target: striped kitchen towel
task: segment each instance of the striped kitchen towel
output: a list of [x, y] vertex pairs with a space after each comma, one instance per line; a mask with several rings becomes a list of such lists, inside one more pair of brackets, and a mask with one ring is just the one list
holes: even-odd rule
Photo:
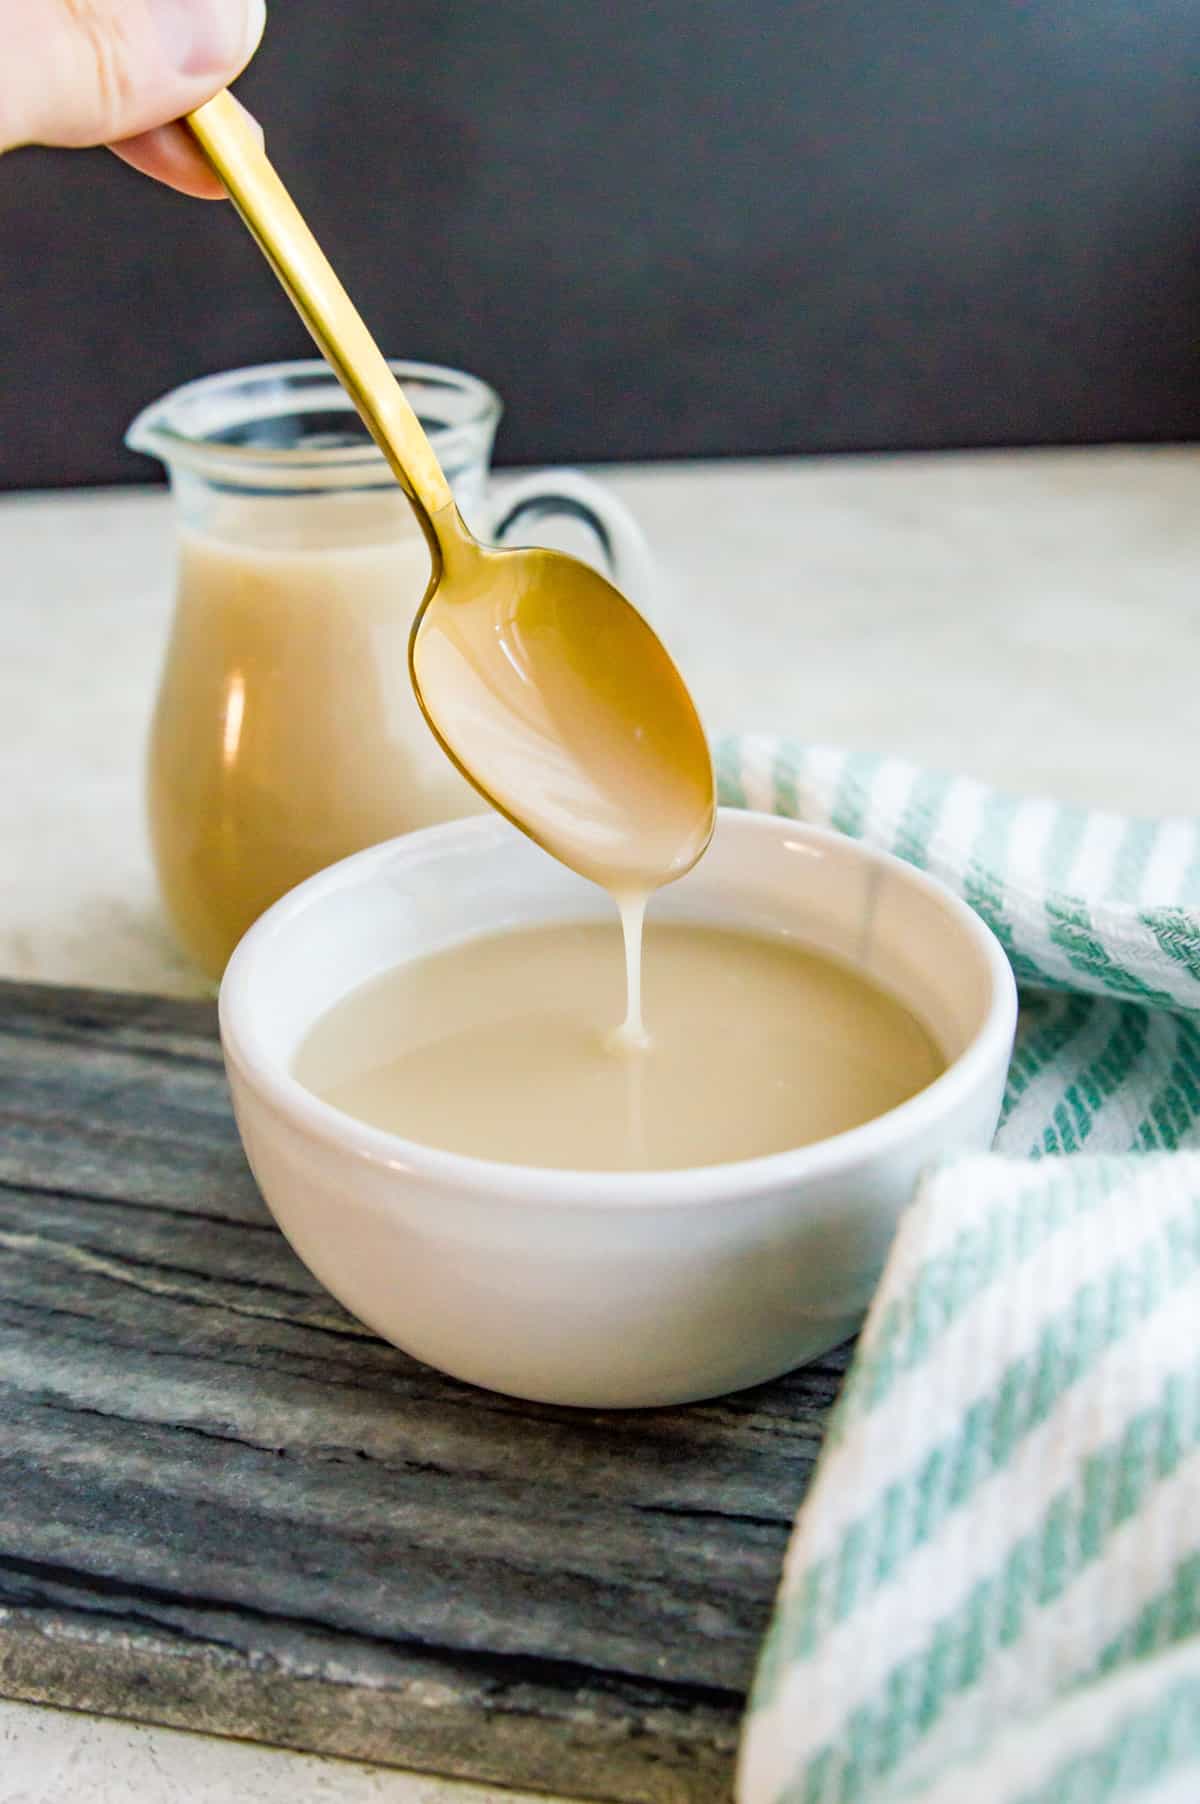
[[928, 1176], [902, 1222], [795, 1531], [744, 1726], [738, 1796], [749, 1804], [1200, 1804], [1200, 1151], [1200, 1112], [1200, 827], [1195, 821], [1137, 821], [1006, 796], [892, 760], [742, 739], [719, 747], [722, 799], [840, 827], [922, 865], [967, 897], [1001, 937], [1022, 983], [1022, 1022], [997, 1145], [1008, 1155], [960, 1161]]
[[993, 929], [1011, 960], [1022, 994], [1022, 1012], [996, 1150], [1014, 1155], [1200, 1149], [1200, 819], [1143, 820], [1003, 794], [967, 779], [932, 773], [900, 760], [757, 738], [721, 741], [716, 762], [722, 802], [785, 814], [860, 837], [929, 871], [969, 902]]

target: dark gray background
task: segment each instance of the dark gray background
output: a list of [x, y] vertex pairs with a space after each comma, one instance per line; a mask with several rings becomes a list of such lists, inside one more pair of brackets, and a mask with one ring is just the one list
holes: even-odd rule
[[[1200, 5], [1184, 0], [826, 0], [276, 0], [264, 47], [240, 91], [267, 126], [272, 152], [374, 328], [392, 354], [458, 363], [492, 379], [510, 404], [499, 447], [502, 462], [1195, 436], [1200, 412]], [[308, 351], [308, 342], [232, 212], [158, 192], [106, 156], [21, 151], [0, 162], [0, 487], [145, 477], [148, 467], [119, 446], [128, 416], [168, 385], [207, 370]]]

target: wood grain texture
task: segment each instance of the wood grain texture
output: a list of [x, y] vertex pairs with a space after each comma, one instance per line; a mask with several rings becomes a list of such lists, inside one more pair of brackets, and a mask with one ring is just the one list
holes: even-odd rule
[[804, 1490], [846, 1359], [842, 1352], [759, 1391], [678, 1410], [603, 1415], [521, 1403], [446, 1379], [379, 1341], [336, 1306], [297, 1261], [267, 1215], [236, 1141], [210, 1006], [35, 986], [0, 985], [0, 1693], [458, 1775], [639, 1804], [727, 1799], [739, 1718], [795, 1508]]

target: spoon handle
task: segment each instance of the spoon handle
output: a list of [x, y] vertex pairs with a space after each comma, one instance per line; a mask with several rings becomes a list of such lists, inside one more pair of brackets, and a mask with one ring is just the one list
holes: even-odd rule
[[427, 437], [388, 364], [265, 153], [252, 122], [227, 89], [189, 115], [187, 123], [284, 288], [387, 459], [407, 497], [415, 504], [433, 546], [432, 518], [453, 502], [450, 488]]

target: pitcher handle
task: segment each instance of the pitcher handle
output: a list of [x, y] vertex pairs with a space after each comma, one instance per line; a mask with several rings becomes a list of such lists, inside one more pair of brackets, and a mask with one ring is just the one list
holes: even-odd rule
[[511, 536], [520, 523], [534, 523], [553, 516], [575, 518], [587, 526], [597, 541], [605, 571], [621, 591], [645, 615], [651, 618], [659, 586], [655, 560], [640, 526], [625, 505], [598, 482], [580, 472], [565, 468], [535, 472], [505, 484], [498, 498], [492, 536], [497, 543], [529, 543], [528, 539], [513, 540]]

